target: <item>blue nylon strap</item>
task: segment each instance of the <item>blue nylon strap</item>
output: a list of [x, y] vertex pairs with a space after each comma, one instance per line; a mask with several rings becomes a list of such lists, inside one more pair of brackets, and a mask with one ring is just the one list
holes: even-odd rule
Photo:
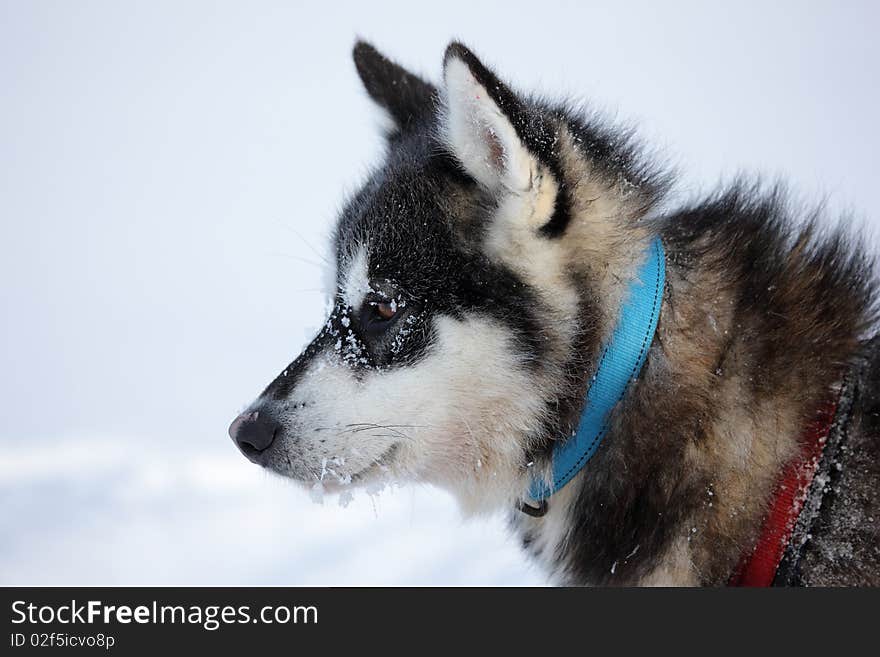
[[533, 478], [530, 489], [530, 497], [536, 501], [543, 501], [570, 481], [584, 466], [594, 454], [607, 432], [611, 412], [625, 394], [628, 384], [638, 376], [644, 363], [657, 326], [665, 280], [665, 256], [660, 238], [656, 238], [646, 252], [646, 259], [637, 272], [624, 299], [619, 319], [611, 338], [605, 347], [587, 393], [585, 407], [575, 433], [570, 439], [556, 442], [552, 456], [552, 486], [542, 479]]

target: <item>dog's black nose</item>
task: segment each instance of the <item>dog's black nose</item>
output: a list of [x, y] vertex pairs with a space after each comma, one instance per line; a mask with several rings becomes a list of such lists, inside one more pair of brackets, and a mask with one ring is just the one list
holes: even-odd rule
[[238, 416], [229, 427], [229, 434], [240, 450], [248, 459], [255, 463], [261, 463], [261, 456], [272, 444], [281, 427], [280, 423], [269, 413], [265, 411], [252, 411]]

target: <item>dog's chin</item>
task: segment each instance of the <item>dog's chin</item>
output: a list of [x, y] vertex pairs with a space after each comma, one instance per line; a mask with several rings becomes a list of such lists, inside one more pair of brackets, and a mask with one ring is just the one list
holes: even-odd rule
[[395, 475], [399, 444], [394, 444], [379, 457], [363, 467], [352, 472], [336, 460], [326, 461], [316, 465], [301, 461], [296, 461], [283, 454], [276, 454], [261, 465], [273, 474], [296, 483], [306, 489], [313, 489], [316, 484], [320, 484], [323, 492], [331, 494], [366, 488], [368, 489], [390, 483], [396, 479]]

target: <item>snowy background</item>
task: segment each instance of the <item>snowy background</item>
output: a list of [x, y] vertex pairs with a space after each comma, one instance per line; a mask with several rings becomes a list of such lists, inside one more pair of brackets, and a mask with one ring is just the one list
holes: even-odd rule
[[359, 34], [415, 70], [437, 79], [446, 42], [458, 36], [519, 87], [588, 99], [611, 114], [640, 123], [643, 134], [681, 167], [684, 194], [693, 194], [742, 169], [785, 176], [805, 200], [828, 198], [830, 207], [864, 221], [880, 217], [878, 186], [878, 4], [870, 2], [807, 3], [505, 2], [444, 1], [429, 12], [412, 3], [361, 3], [66, 2], [0, 0], [0, 418], [0, 584], [541, 584], [543, 578], [525, 562], [500, 519], [463, 521], [448, 495], [429, 489], [405, 488], [372, 499], [360, 493], [346, 510], [329, 498], [319, 507], [297, 489], [245, 462], [226, 435], [227, 424], [298, 351], [323, 318], [321, 253], [337, 207], [381, 151], [376, 118], [349, 60], [354, 37]]

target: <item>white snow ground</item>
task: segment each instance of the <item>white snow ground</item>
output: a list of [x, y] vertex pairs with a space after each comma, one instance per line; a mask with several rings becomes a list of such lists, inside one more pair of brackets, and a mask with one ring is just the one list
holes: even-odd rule
[[65, 440], [25, 449], [4, 445], [0, 453], [0, 478], [4, 512], [0, 520], [0, 584], [61, 584], [233, 584], [372, 585], [541, 583], [538, 573], [525, 563], [500, 522], [464, 522], [445, 497], [428, 490], [405, 489], [373, 498], [358, 492], [347, 508], [341, 508], [334, 497], [326, 496], [320, 507], [288, 483], [248, 466], [232, 449], [186, 451], [174, 460], [156, 449], [121, 444], [118, 438], [106, 440]]
[[640, 123], [643, 134], [682, 168], [685, 193], [696, 192], [741, 169], [784, 175], [808, 201], [828, 196], [831, 210], [853, 210], [856, 220], [879, 217], [877, 157], [878, 8], [872, 3], [593, 3], [444, 2], [429, 13], [410, 3], [334, 3], [305, 9], [288, 2], [0, 2], [0, 304], [0, 532], [0, 584], [539, 584], [544, 580], [523, 559], [498, 519], [463, 522], [447, 495], [428, 489], [402, 489], [372, 500], [362, 493], [344, 510], [331, 499], [315, 506], [306, 493], [260, 471], [238, 455], [225, 433], [228, 422], [296, 353], [322, 318], [320, 249], [342, 196], [380, 154], [377, 120], [357, 81], [348, 53], [357, 34], [413, 68], [437, 78], [445, 43], [457, 35], [522, 88], [574, 94]]

